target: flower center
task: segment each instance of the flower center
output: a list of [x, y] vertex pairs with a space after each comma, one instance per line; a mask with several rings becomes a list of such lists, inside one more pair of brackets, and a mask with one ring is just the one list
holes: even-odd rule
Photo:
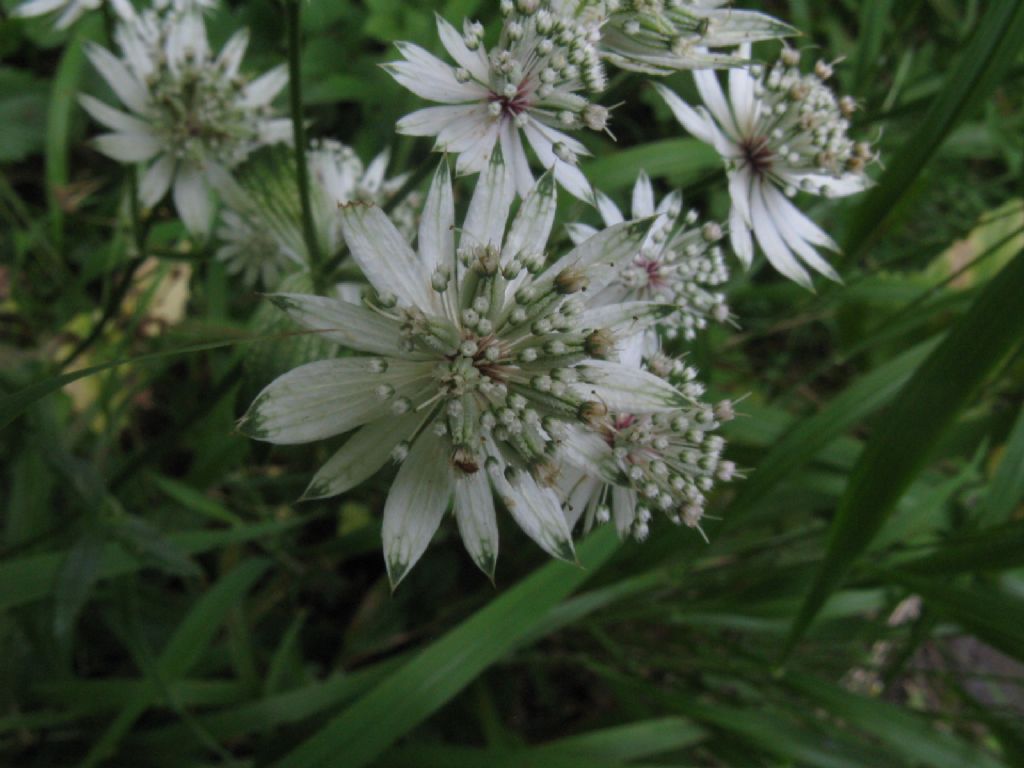
[[747, 140], [741, 145], [746, 163], [750, 165], [753, 170], [758, 173], [762, 173], [771, 170], [774, 154], [770, 146], [768, 137], [762, 136], [758, 136]]

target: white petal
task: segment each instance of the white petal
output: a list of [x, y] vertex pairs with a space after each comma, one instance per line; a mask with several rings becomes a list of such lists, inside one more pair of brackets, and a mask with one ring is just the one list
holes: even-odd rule
[[645, 171], [641, 168], [634, 186], [632, 196], [632, 217], [635, 219], [648, 217], [655, 215], [655, 205], [653, 188], [650, 179]]
[[405, 60], [385, 64], [381, 66], [404, 87], [426, 100], [454, 104], [487, 99], [488, 90], [476, 82], [460, 83], [456, 78], [452, 67], [413, 43], [396, 43]]
[[464, 124], [459, 121], [471, 121], [479, 111], [479, 105], [475, 104], [468, 105], [449, 105], [429, 107], [415, 111], [401, 118], [396, 124], [396, 131], [401, 134], [419, 136], [437, 136], [447, 127], [452, 124]]
[[380, 189], [384, 181], [388, 165], [390, 161], [390, 150], [386, 148], [373, 158], [366, 169], [361, 182], [364, 189], [368, 192], [374, 194]]
[[492, 245], [500, 249], [502, 243], [505, 228], [515, 194], [511, 176], [499, 147], [492, 155], [486, 171], [478, 179], [463, 225], [460, 241], [460, 248]]
[[668, 382], [643, 370], [632, 368], [611, 361], [589, 360], [576, 368], [583, 380], [572, 386], [577, 395], [586, 399], [599, 401], [615, 412], [644, 413], [667, 412], [686, 405], [686, 399]]
[[130, 134], [150, 135], [150, 125], [126, 113], [114, 108], [95, 98], [86, 94], [80, 94], [79, 99], [80, 104], [94, 120], [115, 131]]
[[708, 144], [715, 145], [715, 130], [709, 118], [703, 116], [687, 104], [674, 92], [660, 83], [654, 83], [655, 87], [677, 119], [690, 134]]
[[[498, 139], [501, 121], [492, 120], [476, 121], [468, 131], [444, 146], [450, 151], [459, 153], [456, 163], [456, 175], [466, 175], [483, 171], [489, 163]], [[439, 142], [443, 141], [443, 136], [439, 136]]]
[[571, 223], [566, 225], [566, 230], [572, 243], [577, 246], [584, 241], [597, 234], [598, 230], [594, 227], [590, 225], [579, 223]]
[[249, 42], [249, 31], [245, 27], [234, 33], [221, 50], [216, 63], [222, 70], [226, 79], [234, 78], [237, 74]]
[[95, 43], [87, 43], [86, 53], [92, 64], [103, 77], [121, 100], [128, 108], [137, 113], [142, 113], [146, 111], [148, 100], [148, 93], [141, 83], [128, 71], [124, 64], [109, 51]]
[[636, 517], [636, 494], [629, 489], [616, 486], [612, 488], [612, 514], [616, 529], [620, 538], [624, 539], [629, 536], [633, 523]]
[[454, 216], [454, 205], [451, 176], [447, 157], [440, 163], [435, 173], [428, 193], [420, 222], [418, 236], [418, 251], [427, 269], [431, 274], [440, 266], [446, 267], [451, 275], [455, 275]]
[[241, 106], [250, 108], [265, 106], [273, 101], [274, 99], [288, 83], [288, 74], [285, 65], [278, 65], [247, 85], [243, 90]]
[[398, 585], [423, 554], [440, 524], [452, 496], [453, 484], [448, 454], [439, 440], [428, 429], [417, 439], [400, 469], [388, 495], [383, 514], [382, 536], [386, 566], [392, 590]]
[[523, 531], [548, 553], [557, 558], [575, 563], [575, 554], [569, 529], [562, 511], [560, 499], [553, 489], [540, 487], [529, 473], [521, 470], [510, 470], [511, 479], [507, 478], [501, 462], [492, 460], [488, 464], [488, 471], [495, 490], [506, 508]]
[[649, 327], [676, 310], [675, 305], [641, 301], [630, 301], [589, 308], [579, 315], [575, 325], [582, 329], [610, 329], [623, 338], [637, 334]]
[[186, 228], [193, 235], [204, 236], [209, 232], [213, 211], [210, 191], [200, 171], [191, 165], [182, 164], [177, 171], [173, 187], [173, 195], [176, 209]]
[[650, 220], [625, 222], [606, 228], [591, 238], [579, 244], [552, 265], [537, 278], [537, 283], [541, 285], [548, 281], [552, 281], [563, 270], [569, 267], [574, 267], [585, 271], [589, 279], [588, 291], [596, 295], [618, 275], [625, 260], [630, 259], [637, 253], [644, 241], [650, 228]]
[[519, 255], [532, 255], [544, 252], [552, 229], [557, 205], [556, 188], [553, 177], [549, 172], [540, 177], [523, 200], [510, 228], [502, 254], [503, 258], [509, 259]]
[[524, 127], [523, 131], [530, 145], [536, 154], [543, 167], [553, 170], [556, 179], [563, 188], [575, 197], [593, 205], [594, 195], [591, 185], [579, 168], [560, 159], [555, 155], [553, 147], [554, 143], [563, 143], [574, 153], [581, 154], [585, 152], [578, 151], [581, 147], [574, 139], [550, 128], [537, 120], [529, 120]]
[[278, 444], [300, 444], [340, 434], [391, 414], [391, 401], [381, 399], [376, 391], [378, 385], [387, 384], [395, 388], [396, 397], [416, 393], [423, 386], [415, 381], [430, 371], [428, 364], [391, 360], [387, 372], [381, 373], [371, 366], [377, 361], [365, 358], [344, 358], [317, 361], [296, 368], [273, 381], [259, 394], [239, 424], [239, 430], [252, 438]]
[[749, 226], [751, 221], [750, 208], [750, 200], [753, 177], [749, 168], [745, 167], [728, 174], [728, 186], [730, 198], [737, 215]]
[[596, 194], [596, 201], [598, 210], [605, 225], [610, 226], [621, 223], [626, 220], [625, 219], [618, 207], [605, 193], [598, 191]]
[[11, 16], [15, 18], [27, 18], [44, 15], [60, 8], [64, 5], [67, 0], [28, 0], [19, 5], [11, 11]]
[[139, 199], [142, 205], [147, 208], [153, 208], [164, 196], [169, 188], [175, 172], [176, 162], [171, 154], [163, 154], [146, 171], [141, 181], [139, 189]]
[[785, 276], [810, 290], [813, 286], [810, 276], [800, 265], [798, 260], [782, 239], [764, 200], [761, 183], [754, 183], [751, 205], [751, 212], [754, 235], [772, 266]]
[[500, 143], [505, 160], [511, 171], [515, 188], [521, 197], [526, 197], [533, 185], [533, 176], [530, 170], [529, 163], [519, 130], [513, 125], [512, 121], [504, 120], [501, 124], [499, 132]]
[[774, 188], [765, 188], [764, 197], [767, 208], [776, 223], [777, 229], [785, 242], [808, 266], [836, 282], [842, 282], [841, 278], [833, 268], [802, 235], [804, 217], [785, 197], [780, 191]]
[[277, 306], [284, 310], [297, 323], [307, 329], [323, 332], [323, 337], [351, 349], [389, 357], [416, 358], [399, 347], [401, 335], [400, 324], [361, 305], [331, 298], [295, 293], [276, 293], [267, 297]]
[[430, 288], [429, 277], [424, 266], [389, 219], [379, 208], [359, 203], [351, 203], [341, 207], [340, 212], [341, 227], [351, 255], [375, 289], [382, 294], [393, 294], [408, 307], [417, 307], [426, 310], [432, 307], [434, 299], [428, 292]]
[[162, 148], [159, 142], [151, 135], [138, 133], [109, 133], [99, 135], [91, 140], [92, 144], [98, 151], [115, 160], [126, 163], [143, 162], [151, 159], [161, 152]]
[[478, 471], [469, 475], [457, 473], [454, 481], [455, 491], [454, 511], [463, 543], [477, 566], [493, 580], [498, 552], [499, 535], [495, 511], [493, 496], [486, 472]]
[[384, 418], [370, 423], [358, 429], [315, 475], [303, 495], [302, 500], [322, 499], [340, 494], [355, 487], [370, 477], [387, 462], [393, 450], [401, 441], [411, 436], [423, 415], [413, 412], [397, 418]]
[[750, 227], [737, 205], [734, 202], [730, 210], [729, 225], [730, 245], [745, 268], [749, 268], [753, 259], [753, 245]]
[[574, 472], [563, 472], [559, 484], [564, 501], [563, 509], [568, 527], [572, 530], [578, 522], [584, 511], [598, 502], [595, 496], [599, 493], [602, 481], [588, 476], [584, 473], [576, 471]]
[[[747, 67], [731, 67], [728, 76], [730, 101], [738, 129], [745, 135], [752, 135], [757, 119], [757, 108], [758, 102], [755, 98], [755, 82]], [[745, 59], [750, 59], [751, 47], [749, 43], [745, 43], [738, 49], [738, 54]]]
[[741, 135], [733, 119], [730, 107], [723, 93], [715, 71], [707, 69], [693, 71], [693, 78], [704, 103], [720, 126], [732, 139], [737, 140]]
[[488, 82], [490, 73], [490, 67], [482, 46], [478, 47], [476, 51], [472, 51], [467, 47], [461, 34], [450, 24], [439, 15], [435, 13], [437, 27], [440, 39], [445, 48], [459, 66], [467, 70], [474, 79], [481, 83]]

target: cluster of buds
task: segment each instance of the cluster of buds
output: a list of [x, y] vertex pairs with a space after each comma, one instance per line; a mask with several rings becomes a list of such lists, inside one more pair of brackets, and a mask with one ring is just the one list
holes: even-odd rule
[[[800, 52], [791, 48], [784, 48], [778, 60], [768, 69], [756, 63], [749, 68], [755, 80], [755, 93], [762, 103], [762, 112], [758, 121], [763, 124], [762, 145], [754, 154], [765, 159], [765, 163], [775, 163], [787, 174], [803, 174], [802, 191], [827, 196], [831, 195], [829, 179], [838, 180], [852, 175], [862, 177], [866, 167], [877, 156], [869, 143], [855, 141], [849, 137], [850, 118], [856, 109], [856, 102], [848, 96], [836, 97], [828, 83], [833, 73], [832, 65], [819, 59], [810, 73], [800, 72]], [[792, 196], [798, 189], [790, 186], [786, 191]]]

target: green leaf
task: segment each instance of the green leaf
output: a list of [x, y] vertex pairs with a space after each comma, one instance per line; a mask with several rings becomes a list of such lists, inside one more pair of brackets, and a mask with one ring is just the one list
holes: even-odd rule
[[367, 764], [456, 695], [482, 672], [513, 649], [523, 637], [545, 619], [547, 612], [579, 586], [617, 550], [618, 541], [613, 530], [607, 525], [586, 540], [577, 552], [583, 568], [556, 561], [549, 563], [480, 610], [460, 625], [430, 645], [275, 765], [279, 768], [302, 768], [326, 765], [335, 756], [344, 754], [346, 768], [358, 768]]
[[925, 465], [933, 446], [996, 368], [1024, 337], [1024, 313], [1019, 310], [1020, 295], [1024, 294], [1024, 250], [986, 286], [965, 315], [904, 386], [872, 436], [853, 471], [831, 527], [826, 556], [792, 628], [784, 654], [788, 655], [831, 593], [835, 590], [854, 561], [868, 546], [909, 484]]
[[978, 514], [977, 521], [982, 524], [998, 523], [1008, 520], [1012, 515], [1015, 508], [1024, 498], [1024, 445], [1024, 408], [1022, 408], [1006, 443], [1000, 461]]
[[[0, 611], [34, 602], [48, 596], [53, 589], [54, 581], [65, 557], [65, 553], [57, 552], [28, 556], [0, 563]], [[307, 522], [308, 518], [297, 518], [257, 524], [225, 530], [179, 532], [167, 535], [167, 541], [185, 555], [196, 555], [231, 544], [267, 538]], [[108, 544], [103, 549], [97, 576], [101, 580], [134, 572], [146, 567], [146, 561], [128, 554], [119, 544]]]
[[45, 135], [45, 120], [47, 100], [47, 83], [26, 72], [13, 68], [0, 68], [0, 161], [5, 162], [19, 161], [42, 149]]
[[984, 5], [986, 12], [959, 58], [959, 66], [952, 70], [928, 111], [918, 122], [919, 127], [900, 150], [885, 160], [887, 167], [878, 184], [854, 212], [844, 247], [851, 258], [885, 232], [902, 199], [944, 140], [963, 118], [989, 97], [1024, 46], [1024, 2], [1020, 0], [1006, 0]]
[[912, 765], [926, 765], [930, 768], [961, 768], [966, 765], [975, 768], [999, 768], [999, 762], [972, 744], [951, 733], [940, 731], [921, 717], [903, 708], [877, 699], [860, 696], [806, 674], [789, 672], [786, 676], [786, 682], [813, 699], [834, 718], [841, 719], [844, 723], [864, 730], [876, 737]]
[[608, 191], [632, 187], [640, 170], [644, 169], [651, 178], [668, 178], [677, 183], [721, 167], [721, 160], [715, 150], [699, 140], [686, 138], [657, 141], [624, 150], [606, 153], [583, 164], [582, 168], [595, 187]]
[[148, 688], [127, 704], [115, 720], [95, 743], [82, 763], [82, 768], [89, 768], [105, 761], [115, 753], [117, 745], [160, 692], [166, 684], [184, 676], [206, 651], [233, 607], [239, 603], [271, 564], [266, 559], [250, 559], [225, 575], [198, 600], [167, 643], [157, 660], [155, 673], [157, 677]]
[[743, 482], [736, 498], [730, 505], [723, 527], [731, 526], [743, 519], [743, 512], [762, 499], [784, 479], [818, 455], [824, 447], [891, 400], [925, 357], [938, 343], [937, 339], [922, 343], [894, 358], [853, 383], [815, 415], [794, 422], [793, 426], [780, 437], [771, 443], [771, 449], [757, 464], [749, 479]]

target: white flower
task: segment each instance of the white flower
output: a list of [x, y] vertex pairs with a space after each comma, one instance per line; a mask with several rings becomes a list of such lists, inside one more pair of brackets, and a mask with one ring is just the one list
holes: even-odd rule
[[85, 14], [99, 8], [104, 0], [25, 0], [11, 12], [11, 16], [17, 18], [27, 18], [41, 16], [53, 13], [57, 15], [54, 24], [54, 29], [63, 30], [69, 27]]
[[[729, 276], [719, 243], [723, 235], [722, 227], [714, 222], [700, 224], [696, 211], [682, 212], [682, 197], [677, 193], [669, 194], [655, 207], [653, 187], [647, 174], [641, 171], [632, 190], [632, 217], [636, 219], [657, 216], [648, 236], [631, 262], [603, 292], [588, 297], [588, 303], [595, 306], [633, 301], [655, 301], [673, 305], [674, 311], [659, 320], [658, 326], [670, 340], [680, 335], [687, 340], [694, 339], [697, 331], [706, 327], [708, 318], [723, 323], [730, 317], [724, 294], [714, 289], [727, 281]], [[636, 336], [634, 354], [625, 356], [624, 362], [639, 363], [638, 354], [651, 355], [659, 349], [657, 332], [652, 328]], [[598, 208], [605, 226], [614, 226], [625, 219], [611, 198], [598, 191]], [[587, 225], [577, 223], [569, 226], [570, 237], [577, 243], [598, 231]]]
[[798, 34], [794, 28], [766, 14], [733, 8], [730, 0], [555, 0], [563, 13], [589, 19], [600, 26], [600, 52], [604, 59], [623, 69], [663, 76], [677, 70], [729, 67], [742, 63], [742, 59], [731, 53], [720, 53], [708, 49], [729, 48], [745, 43], [781, 38]]
[[724, 401], [714, 408], [700, 399], [705, 389], [694, 380], [697, 371], [657, 354], [651, 361], [651, 367], [665, 375], [681, 376], [688, 382], [681, 387], [688, 404], [673, 411], [640, 415], [624, 409], [609, 409], [594, 413], [589, 430], [568, 424], [559, 434], [562, 458], [577, 471], [564, 473], [559, 484], [565, 497], [564, 512], [571, 528], [583, 517], [585, 529], [612, 519], [620, 537], [647, 538], [653, 513], [660, 511], [673, 523], [700, 529], [707, 497], [717, 480], [728, 481], [737, 475], [734, 463], [720, 459], [726, 442], [713, 432], [734, 414], [731, 402]]
[[204, 236], [210, 228], [213, 210], [212, 191], [232, 185], [229, 172], [259, 146], [290, 139], [290, 121], [274, 118], [270, 103], [288, 82], [283, 65], [252, 81], [238, 70], [249, 40], [246, 29], [235, 33], [216, 57], [209, 49], [202, 15], [197, 10], [178, 12], [173, 6], [162, 12], [150, 10], [137, 14], [128, 6], [114, 35], [121, 53], [120, 58], [99, 45], [90, 44], [87, 50], [90, 60], [129, 111], [121, 111], [85, 94], [79, 100], [92, 117], [113, 131], [93, 140], [98, 150], [120, 162], [149, 164], [140, 183], [139, 199], [146, 208], [156, 205], [171, 187], [177, 212], [190, 232]]
[[[269, 149], [256, 155], [237, 170], [237, 183], [224, 191], [227, 208], [223, 210], [216, 234], [223, 243], [216, 254], [231, 274], [239, 274], [245, 284], [274, 287], [281, 276], [311, 262], [303, 230], [293, 151], [282, 147]], [[403, 184], [406, 175], [388, 179], [386, 175], [390, 152], [384, 150], [365, 166], [352, 149], [338, 141], [319, 141], [306, 153], [314, 228], [321, 254], [328, 258], [338, 252], [343, 242], [338, 207], [343, 204], [358, 201], [382, 204], [388, 201]], [[408, 198], [395, 207], [393, 214], [402, 232], [411, 236], [414, 218], [413, 201]]]
[[444, 104], [410, 113], [397, 123], [398, 133], [420, 136], [436, 136], [435, 148], [458, 155], [456, 170], [460, 175], [483, 171], [497, 143], [513, 170], [516, 188], [521, 196], [529, 190], [533, 179], [523, 141], [523, 136], [544, 168], [552, 168], [559, 183], [575, 197], [592, 202], [591, 186], [577, 166], [577, 157], [589, 154], [583, 145], [563, 131], [583, 128], [606, 130], [608, 109], [590, 102], [584, 94], [598, 93], [605, 87], [605, 75], [589, 28], [529, 2], [519, 4], [519, 11], [505, 5], [506, 16], [498, 45], [488, 52], [482, 41], [485, 32], [480, 24], [465, 22], [463, 36], [439, 16], [436, 22], [442, 42], [457, 65], [453, 67], [410, 42], [397, 44], [405, 60], [384, 65], [398, 82], [424, 99]]
[[[864, 190], [869, 183], [863, 168], [874, 157], [871, 147], [848, 138], [849, 116], [856, 107], [850, 98], [837, 99], [825, 82], [831, 74], [831, 66], [819, 61], [813, 74], [802, 74], [797, 67], [799, 56], [793, 49], [785, 49], [779, 61], [768, 70], [758, 64], [730, 70], [728, 101], [713, 71], [697, 71], [692, 74], [705, 105], [694, 109], [660, 83], [656, 87], [683, 126], [697, 138], [715, 147], [726, 163], [732, 207], [728, 226], [733, 249], [747, 266], [753, 258], [752, 231], [771, 264], [784, 275], [809, 288], [812, 280], [800, 262], [832, 279], [841, 279], [816, 249], [822, 247], [838, 251], [836, 242], [787, 200], [799, 191], [828, 197], [849, 195]], [[742, 55], [749, 55], [749, 47], [742, 47]]]
[[[522, 529], [550, 555], [573, 561], [572, 539], [555, 489], [552, 430], [569, 423], [587, 424], [604, 403], [639, 414], [674, 410], [686, 399], [665, 380], [605, 360], [616, 325], [595, 326], [577, 298], [579, 291], [604, 288], [644, 239], [648, 222], [625, 222], [596, 235], [547, 266], [542, 258], [555, 213], [555, 182], [546, 173], [524, 200], [506, 234], [506, 224], [515, 192], [498, 150], [478, 182], [462, 227], [456, 230], [451, 180], [444, 161], [432, 181], [420, 225], [417, 254], [378, 208], [355, 203], [342, 209], [343, 231], [352, 256], [378, 294], [364, 306], [309, 295], [281, 294], [271, 298], [300, 324], [365, 355], [321, 361], [302, 366], [274, 381], [258, 396], [239, 427], [252, 437], [282, 444], [304, 443], [359, 429], [314, 477], [305, 497], [322, 498], [344, 492], [366, 479], [391, 458], [402, 463], [384, 507], [383, 536], [385, 559], [392, 584], [397, 584], [422, 555], [454, 496], [454, 514], [467, 549], [480, 568], [492, 575], [499, 547], [493, 496], [498, 498]], [[634, 307], [626, 323], [643, 315]]]

